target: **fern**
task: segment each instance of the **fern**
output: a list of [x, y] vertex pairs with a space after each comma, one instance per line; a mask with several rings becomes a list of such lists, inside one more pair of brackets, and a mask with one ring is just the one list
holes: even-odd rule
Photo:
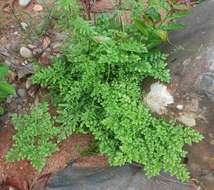
[[[71, 134], [76, 132], [89, 133], [93, 134], [98, 144], [100, 152], [108, 156], [111, 165], [123, 165], [126, 163], [136, 162], [144, 165], [145, 170], [149, 176], [154, 176], [159, 174], [162, 169], [169, 172], [178, 178], [183, 181], [189, 179], [189, 173], [183, 163], [183, 158], [187, 155], [182, 146], [201, 140], [202, 136], [191, 128], [186, 128], [173, 122], [168, 122], [153, 116], [142, 102], [140, 89], [141, 83], [144, 79], [149, 77], [166, 82], [170, 82], [170, 74], [167, 68], [166, 60], [167, 56], [156, 49], [151, 49], [164, 39], [162, 30], [156, 26], [152, 27], [136, 18], [134, 23], [127, 24], [122, 27], [114, 15], [105, 14], [97, 17], [95, 26], [89, 21], [82, 19], [78, 11], [76, 16], [69, 19], [69, 24], [72, 35], [70, 45], [64, 52], [63, 58], [54, 58], [54, 64], [48, 68], [39, 70], [33, 77], [33, 82], [49, 89], [53, 98], [53, 103], [57, 106], [58, 112], [58, 116], [56, 122], [61, 125], [61, 131], [57, 138], [59, 142], [65, 139]], [[154, 43], [154, 36], [159, 37], [158, 43]], [[153, 21], [156, 15], [153, 15]]]
[[9, 84], [7, 82], [5, 79], [5, 75], [7, 74], [8, 70], [7, 66], [0, 64], [0, 100], [2, 100], [8, 96], [8, 95], [13, 94], [15, 93], [15, 89]]
[[12, 117], [12, 122], [15, 126], [16, 133], [13, 137], [14, 144], [7, 154], [6, 159], [8, 162], [23, 160], [27, 160], [31, 161], [32, 165], [39, 171], [41, 171], [45, 165], [46, 161], [46, 158], [59, 149], [55, 140], [61, 129], [54, 127], [54, 121], [48, 112], [48, 103], [43, 103], [32, 109], [32, 112], [28, 115], [29, 114], [22, 115], [18, 115], [14, 114]]
[[[5, 78], [6, 73], [7, 75], [8, 70], [7, 66], [6, 66], [2, 64], [0, 64], [0, 101], [2, 101], [9, 95], [15, 94], [15, 90], [13, 86], [8, 83]], [[2, 108], [0, 104], [0, 115], [4, 113], [4, 111], [3, 106]]]

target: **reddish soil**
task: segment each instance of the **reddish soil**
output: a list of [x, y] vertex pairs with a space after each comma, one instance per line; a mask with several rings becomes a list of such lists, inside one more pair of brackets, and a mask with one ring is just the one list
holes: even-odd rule
[[2, 184], [6, 184], [17, 188], [21, 190], [38, 189], [38, 188], [42, 189], [43, 184], [44, 185], [50, 174], [62, 169], [66, 167], [70, 163], [74, 162], [76, 166], [81, 167], [95, 166], [97, 167], [101, 166], [106, 166], [106, 160], [103, 156], [91, 157], [82, 158], [77, 148], [77, 144], [82, 150], [86, 150], [88, 146], [92, 140], [92, 137], [88, 135], [73, 135], [65, 141], [60, 145], [60, 150], [52, 156], [48, 158], [46, 166], [41, 173], [37, 172], [31, 165], [28, 161], [22, 161], [11, 163], [5, 163], [5, 156], [12, 144], [12, 137], [14, 133], [12, 126], [5, 126], [5, 128], [1, 131], [0, 136], [0, 181]]

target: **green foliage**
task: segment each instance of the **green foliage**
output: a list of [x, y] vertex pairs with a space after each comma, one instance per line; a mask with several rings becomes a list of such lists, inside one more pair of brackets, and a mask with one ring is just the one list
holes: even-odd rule
[[[35, 74], [33, 78], [33, 82], [49, 89], [53, 98], [53, 102], [58, 110], [57, 123], [61, 125], [61, 131], [58, 135], [58, 141], [64, 140], [70, 135], [75, 132], [90, 133], [94, 135], [95, 139], [99, 144], [99, 148], [100, 152], [108, 156], [111, 165], [121, 165], [128, 163], [136, 162], [144, 165], [145, 170], [149, 176], [154, 176], [159, 174], [162, 169], [169, 172], [178, 178], [183, 181], [188, 179], [189, 174], [185, 166], [182, 161], [186, 154], [182, 147], [186, 144], [191, 144], [202, 139], [202, 136], [191, 128], [186, 128], [173, 122], [167, 122], [153, 116], [142, 102], [140, 89], [141, 83], [145, 78], [150, 77], [165, 82], [170, 82], [170, 75], [165, 63], [167, 56], [155, 49], [150, 49], [158, 44], [153, 42], [154, 38], [154, 32], [163, 42], [165, 34], [164, 30], [159, 29], [155, 30], [156, 25], [151, 28], [147, 23], [135, 16], [139, 11], [140, 6], [133, 7], [133, 14], [136, 18], [133, 23], [122, 25], [118, 18], [117, 14], [104, 14], [97, 17], [94, 24], [80, 17], [80, 13], [77, 8], [73, 11], [72, 6], [78, 6], [74, 0], [69, 1], [59, 1], [66, 12], [75, 13], [75, 16], [69, 17], [68, 25], [72, 31], [70, 46], [65, 49], [63, 57], [54, 59], [54, 64], [48, 68], [42, 69]], [[155, 3], [151, 8], [155, 8], [146, 12], [142, 8], [144, 15], [148, 14], [154, 22], [160, 19], [155, 7]], [[159, 1], [151, 1], [154, 3]]]
[[15, 90], [10, 84], [9, 85], [5, 79], [5, 75], [7, 74], [8, 70], [9, 69], [5, 66], [1, 64], [0, 65], [0, 101], [1, 101], [7, 97], [8, 95], [15, 94]]
[[12, 117], [12, 122], [15, 126], [16, 133], [13, 137], [14, 144], [7, 154], [6, 158], [8, 162], [9, 161], [29, 160], [34, 167], [39, 171], [42, 170], [46, 162], [46, 157], [50, 156], [53, 153], [58, 149], [57, 144], [55, 138], [60, 133], [60, 129], [54, 126], [54, 122], [49, 113], [48, 112], [48, 103], [43, 103], [33, 108], [31, 114], [19, 115], [14, 114]]
[[[2, 64], [0, 64], [0, 102], [4, 100], [8, 95], [14, 94], [16, 93], [14, 87], [12, 85], [8, 84], [6, 80], [5, 79], [5, 75], [7, 74], [8, 70], [7, 66], [6, 66]], [[0, 114], [1, 116], [4, 112], [3, 106], [2, 108], [0, 104]]]

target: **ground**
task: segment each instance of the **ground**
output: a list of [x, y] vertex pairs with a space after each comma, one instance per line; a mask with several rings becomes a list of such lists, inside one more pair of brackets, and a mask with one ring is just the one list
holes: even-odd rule
[[[90, 157], [81, 157], [77, 146], [80, 146], [82, 151], [89, 145], [92, 140], [92, 137], [85, 135], [74, 135], [62, 143], [59, 151], [48, 159], [47, 164], [43, 171], [40, 173], [33, 169], [29, 162], [25, 161], [22, 161], [9, 164], [5, 162], [5, 155], [12, 144], [12, 138], [14, 131], [9, 119], [12, 113], [27, 113], [32, 106], [36, 104], [47, 95], [47, 91], [32, 85], [31, 80], [28, 78], [33, 74], [34, 70], [32, 62], [34, 60], [38, 61], [40, 64], [47, 65], [51, 64], [49, 57], [53, 55], [61, 54], [58, 48], [60, 44], [66, 38], [66, 34], [60, 31], [54, 31], [50, 22], [44, 18], [48, 15], [48, 14], [44, 4], [40, 4], [39, 1], [32, 1], [27, 7], [23, 8], [19, 6], [17, 1], [0, 1], [1, 12], [0, 23], [0, 59], [9, 66], [11, 70], [8, 75], [8, 80], [17, 88], [17, 95], [8, 97], [5, 106], [6, 112], [4, 116], [0, 118], [0, 184], [10, 185], [21, 190], [34, 189], [42, 188], [50, 174], [66, 167], [67, 164], [71, 162], [77, 166], [81, 167], [94, 166], [102, 166], [106, 165], [106, 158], [102, 156]], [[23, 46], [27, 48], [33, 53], [33, 58], [26, 59], [25, 57], [20, 55], [20, 50]], [[47, 1], [47, 6], [51, 7], [53, 5]], [[2, 185], [1, 190], [5, 188]]]
[[[76, 148], [78, 144], [83, 149], [87, 148], [93, 138], [87, 135], [74, 135], [65, 141], [60, 146], [60, 151], [56, 153], [48, 159], [46, 167], [41, 173], [36, 172], [28, 161], [23, 161], [7, 164], [4, 159], [5, 155], [12, 143], [12, 137], [14, 130], [9, 119], [12, 113], [27, 113], [31, 107], [39, 102], [43, 98], [48, 97], [46, 89], [42, 89], [37, 86], [32, 85], [30, 77], [34, 72], [33, 59], [45, 66], [51, 64], [50, 57], [60, 55], [59, 47], [68, 35], [64, 32], [53, 29], [53, 25], [54, 19], [49, 21], [46, 6], [50, 7], [53, 6], [50, 0], [45, 5], [40, 1], [33, 0], [27, 7], [23, 8], [19, 6], [17, 1], [12, 0], [8, 1], [0, 0], [0, 59], [9, 66], [11, 70], [8, 75], [8, 80], [17, 88], [17, 95], [8, 97], [5, 106], [7, 111], [4, 116], [0, 118], [0, 184], [13, 186], [21, 190], [36, 189], [42, 189], [46, 182], [50, 174], [64, 168], [71, 162], [79, 167], [102, 167], [107, 165], [106, 158], [102, 155], [90, 157], [81, 157], [79, 152]], [[170, 114], [181, 119], [181, 121], [194, 126], [201, 125], [196, 129], [202, 132], [206, 140], [201, 143], [191, 147], [187, 147], [190, 153], [187, 159], [187, 163], [192, 175], [192, 182], [208, 190], [212, 190], [213, 185], [213, 173], [214, 167], [213, 155], [214, 135], [213, 130], [210, 126], [214, 123], [212, 113], [213, 107], [210, 103], [211, 101], [202, 95], [198, 96], [196, 88], [206, 93], [210, 94], [209, 87], [205, 88], [200, 86], [206, 79], [210, 77], [210, 64], [201, 64], [209, 62], [197, 56], [190, 58], [177, 54], [184, 57], [182, 61], [177, 57], [172, 55], [170, 58], [170, 66], [172, 71], [173, 79], [172, 83], [168, 88], [170, 92], [173, 96], [176, 104], [169, 108]], [[109, 10], [113, 7], [109, 0], [101, 0], [93, 7], [94, 13], [104, 9]], [[20, 49], [23, 47], [28, 48], [32, 54], [32, 58], [27, 55], [20, 55]], [[175, 107], [182, 104], [182, 111]], [[206, 57], [206, 53], [202, 53], [202, 57]], [[4, 190], [5, 186], [0, 187], [0, 189]], [[190, 65], [193, 61], [195, 66]], [[202, 80], [197, 76], [202, 76]], [[195, 87], [193, 90], [190, 86]], [[210, 57], [212, 53], [208, 53]], [[198, 81], [197, 85], [194, 81]]]

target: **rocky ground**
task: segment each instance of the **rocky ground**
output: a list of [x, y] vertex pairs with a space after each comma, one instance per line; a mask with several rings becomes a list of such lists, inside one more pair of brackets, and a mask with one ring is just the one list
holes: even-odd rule
[[[4, 162], [5, 153], [8, 151], [12, 143], [12, 136], [14, 132], [13, 128], [10, 123], [10, 118], [12, 113], [27, 113], [31, 107], [39, 103], [40, 99], [47, 96], [47, 91], [38, 87], [33, 85], [30, 78], [35, 70], [35, 66], [34, 62], [47, 66], [51, 64], [50, 57], [60, 55], [59, 47], [67, 37], [67, 34], [61, 31], [54, 30], [52, 26], [53, 18], [48, 18], [49, 14], [47, 7], [53, 7], [53, 1], [19, 0], [21, 1], [12, 0], [8, 1], [0, 0], [0, 53], [0, 58], [2, 62], [10, 67], [10, 71], [8, 75], [8, 81], [16, 88], [17, 94], [8, 97], [4, 106], [7, 111], [0, 119], [0, 184], [10, 185], [21, 190], [36, 189], [42, 188], [50, 173], [58, 171], [61, 168], [65, 168], [68, 163], [75, 161], [75, 164], [82, 166], [92, 165], [104, 166], [106, 162], [105, 158], [101, 156], [94, 157], [81, 158], [76, 148], [77, 144], [84, 149], [90, 144], [92, 138], [90, 136], [82, 135], [74, 135], [62, 144], [59, 152], [51, 157], [48, 161], [46, 168], [40, 173], [36, 172], [29, 163], [24, 161], [8, 164]], [[7, 187], [2, 185], [0, 189], [4, 189]]]

